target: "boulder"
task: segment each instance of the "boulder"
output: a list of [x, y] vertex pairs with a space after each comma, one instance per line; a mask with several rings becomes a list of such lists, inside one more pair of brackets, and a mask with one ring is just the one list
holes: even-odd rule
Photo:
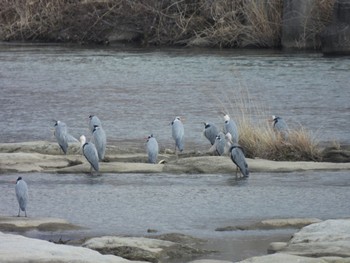
[[327, 220], [322, 222], [309, 225], [303, 228], [298, 232], [293, 235], [292, 239], [288, 243], [286, 247], [282, 248], [279, 252], [302, 256], [319, 257], [350, 257], [350, 219], [341, 219], [337, 220]]
[[[58, 245], [48, 241], [24, 237], [19, 235], [7, 234], [0, 232], [0, 247], [1, 263], [28, 263], [32, 262], [49, 263], [57, 263], [55, 262], [63, 263], [67, 262], [82, 263], [93, 263], [97, 262], [102, 263], [127, 263], [131, 261], [112, 255], [103, 255], [93, 250], [87, 248], [64, 245]], [[135, 263], [137, 262], [133, 261], [131, 262]]]
[[83, 246], [97, 251], [103, 254], [111, 254], [120, 256], [132, 260], [141, 260], [153, 262], [162, 262], [162, 260], [172, 258], [174, 259], [190, 257], [201, 255], [208, 253], [208, 251], [202, 250], [186, 245], [170, 241], [151, 238], [139, 237], [127, 237], [105, 236], [101, 237], [92, 238], [86, 241]]
[[322, 52], [327, 55], [350, 55], [350, 0], [336, 0], [334, 6], [333, 12], [333, 16], [331, 24], [327, 27], [325, 29], [321, 35]]

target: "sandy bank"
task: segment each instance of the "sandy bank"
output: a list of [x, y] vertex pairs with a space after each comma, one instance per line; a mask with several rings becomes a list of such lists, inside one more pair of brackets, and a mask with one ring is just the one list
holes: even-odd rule
[[[236, 170], [235, 166], [228, 156], [213, 156], [208, 154], [197, 152], [180, 154], [178, 157], [170, 153], [160, 154], [159, 159], [166, 161], [162, 164], [147, 164], [147, 153], [127, 153], [114, 146], [111, 146], [107, 149], [106, 160], [100, 164], [100, 173], [195, 173], [218, 174], [229, 173], [235, 174]], [[89, 173], [90, 165], [80, 153], [79, 144], [74, 144], [70, 146], [68, 155], [61, 154], [57, 143], [38, 141], [39, 142], [10, 143], [0, 144], [0, 173], [22, 172], [75, 173]], [[248, 164], [251, 172], [282, 172], [316, 170], [350, 170], [350, 163], [312, 162], [300, 162], [274, 161], [258, 159], [247, 159]]]

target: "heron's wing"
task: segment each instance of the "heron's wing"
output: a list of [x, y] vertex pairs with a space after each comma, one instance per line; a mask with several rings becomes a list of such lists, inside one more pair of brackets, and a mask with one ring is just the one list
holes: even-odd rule
[[248, 176], [249, 175], [248, 166], [244, 156], [243, 152], [240, 147], [233, 147], [231, 151], [231, 158], [234, 163], [238, 166], [244, 176]]
[[27, 203], [28, 197], [28, 191], [27, 184], [22, 180], [20, 180], [20, 181], [16, 183], [15, 192], [16, 190], [16, 196], [20, 207], [22, 211], [25, 211]]
[[83, 147], [83, 153], [85, 157], [91, 165], [96, 171], [99, 171], [99, 163], [98, 154], [95, 145], [91, 143], [86, 143]]

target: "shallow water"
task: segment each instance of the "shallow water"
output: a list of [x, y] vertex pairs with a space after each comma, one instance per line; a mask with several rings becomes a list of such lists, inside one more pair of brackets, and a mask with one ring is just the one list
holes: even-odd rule
[[[105, 174], [100, 177], [91, 177], [86, 175], [60, 174], [47, 174], [35, 173], [21, 176], [28, 182], [29, 192], [28, 216], [33, 217], [52, 217], [65, 218], [72, 223], [89, 228], [75, 233], [29, 233], [29, 235], [47, 238], [60, 236], [125, 235], [142, 236], [147, 234], [147, 229], [156, 229], [158, 234], [174, 232], [187, 234], [211, 240], [224, 244], [228, 242], [241, 246], [260, 241], [259, 249], [246, 245], [246, 253], [253, 255], [257, 253], [264, 254], [268, 244], [260, 240], [271, 240], [273, 236], [289, 236], [292, 230], [272, 231], [250, 231], [216, 232], [216, 228], [220, 227], [253, 223], [262, 219], [300, 217], [313, 217], [323, 219], [348, 217], [350, 213], [348, 202], [350, 198], [350, 175], [347, 170], [339, 172], [315, 172], [271, 174], [255, 173], [247, 180], [236, 180], [230, 175], [199, 175], [139, 174]], [[11, 216], [17, 214], [17, 204], [12, 181], [16, 180], [17, 174], [0, 176], [0, 187], [1, 199], [0, 214]], [[241, 258], [247, 254], [233, 254], [236, 250], [232, 249], [216, 256], [220, 258]]]
[[[90, 114], [98, 115], [101, 119], [110, 142], [136, 142], [138, 148], [142, 148], [144, 144], [143, 138], [152, 132], [162, 147], [168, 147], [173, 145], [169, 124], [176, 115], [185, 116], [185, 143], [199, 147], [208, 144], [201, 135], [203, 128], [202, 121], [213, 122], [220, 127], [224, 122], [218, 111], [226, 109], [234, 119], [241, 117], [240, 108], [258, 107], [261, 113], [251, 112], [253, 119], [260, 123], [265, 121], [272, 115], [279, 115], [285, 118], [291, 129], [297, 129], [302, 125], [314, 133], [320, 141], [338, 141], [350, 143], [350, 106], [349, 102], [350, 92], [349, 82], [350, 59], [346, 57], [328, 58], [316, 53], [288, 54], [277, 51], [207, 50], [174, 49], [162, 50], [102, 48], [84, 48], [79, 46], [0, 44], [0, 90], [1, 130], [0, 142], [10, 142], [34, 140], [53, 140], [51, 129], [53, 124], [52, 119], [58, 119], [67, 123], [70, 131], [76, 138], [87, 131], [87, 119]], [[245, 103], [241, 103], [238, 98], [243, 98]]]

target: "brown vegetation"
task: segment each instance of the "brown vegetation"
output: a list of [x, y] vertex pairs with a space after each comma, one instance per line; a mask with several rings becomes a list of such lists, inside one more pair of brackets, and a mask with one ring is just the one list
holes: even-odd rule
[[[0, 39], [4, 40], [57, 41], [86, 43], [106, 43], [111, 33], [119, 36], [126, 31], [132, 34], [123, 40], [137, 41], [144, 45], [197, 45], [221, 47], [275, 47], [280, 46], [283, 0], [197, 0], [193, 1], [187, 0], [83, 0], [0, 0]], [[331, 7], [323, 4], [328, 13]], [[326, 0], [319, 3], [328, 3], [332, 0]]]
[[[236, 122], [239, 130], [239, 143], [244, 149], [246, 157], [253, 158], [257, 158], [280, 161], [322, 161], [322, 152], [318, 142], [313, 134], [301, 125], [294, 127], [289, 124], [290, 129], [287, 140], [284, 140], [274, 132], [272, 122], [272, 113], [261, 102], [258, 98], [252, 98], [246, 88], [246, 84], [242, 83], [238, 83], [237, 89], [224, 92], [231, 101], [220, 101], [224, 112], [228, 112]], [[288, 122], [288, 119], [284, 118]]]

